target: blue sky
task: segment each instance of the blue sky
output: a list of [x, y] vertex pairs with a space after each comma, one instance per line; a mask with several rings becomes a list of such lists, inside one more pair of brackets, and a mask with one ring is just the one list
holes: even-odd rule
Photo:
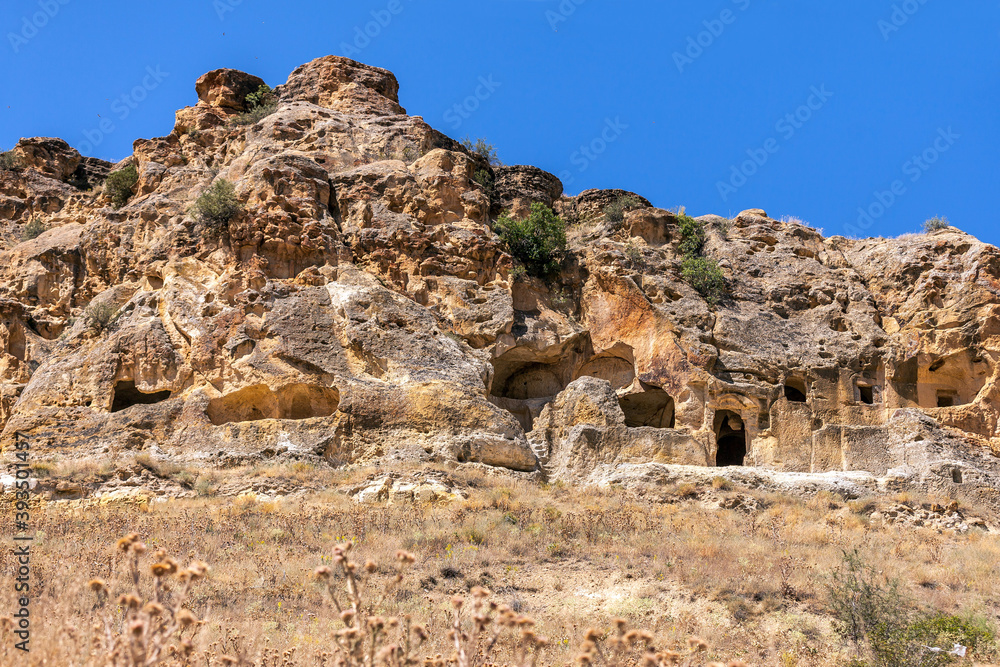
[[204, 72], [221, 67], [241, 68], [277, 86], [299, 64], [332, 53], [393, 70], [400, 81], [402, 106], [451, 136], [487, 136], [508, 164], [533, 164], [563, 177], [569, 194], [593, 187], [619, 187], [637, 192], [663, 208], [685, 205], [689, 213], [730, 215], [755, 206], [775, 217], [796, 216], [832, 235], [891, 236], [918, 230], [924, 219], [939, 214], [984, 240], [1000, 244], [994, 196], [1000, 189], [1000, 6], [995, 2], [929, 0], [808, 2], [788, 0], [609, 1], [605, 0], [363, 0], [347, 1], [184, 0], [160, 3], [74, 0], [4, 0], [0, 14], [0, 148], [8, 148], [23, 136], [59, 136], [99, 157], [116, 161], [130, 154], [133, 139], [169, 134], [175, 109], [195, 103], [194, 80]]

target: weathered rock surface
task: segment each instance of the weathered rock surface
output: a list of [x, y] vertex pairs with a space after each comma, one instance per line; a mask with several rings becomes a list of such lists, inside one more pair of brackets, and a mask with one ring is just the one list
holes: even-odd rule
[[[25, 139], [15, 148], [22, 168], [0, 172], [0, 444], [31, 438], [38, 457], [101, 459], [145, 450], [164, 458], [228, 465], [274, 457], [325, 458], [333, 464], [371, 463], [479, 464], [583, 483], [661, 484], [685, 471], [748, 476], [806, 475], [852, 494], [883, 487], [923, 489], [1000, 507], [1000, 386], [1000, 251], [955, 229], [896, 239], [824, 238], [810, 227], [773, 220], [756, 208], [730, 220], [706, 215], [706, 254], [718, 260], [728, 282], [728, 297], [712, 306], [682, 279], [677, 215], [623, 190], [592, 190], [567, 198], [557, 178], [533, 167], [498, 167], [491, 200], [476, 176], [489, 165], [399, 106], [398, 85], [392, 73], [331, 55], [301, 66], [276, 89], [277, 111], [250, 126], [229, 123], [262, 80], [234, 70], [214, 70], [197, 81], [198, 105], [180, 110], [170, 135], [136, 141], [130, 158], [140, 174], [134, 197], [118, 211], [97, 187], [112, 165], [82, 156], [59, 139]], [[515, 277], [515, 263], [490, 227], [500, 208], [523, 214], [536, 201], [551, 206], [572, 223], [570, 256], [551, 283]], [[243, 210], [218, 233], [211, 233], [189, 213], [197, 194], [221, 177], [233, 183]], [[626, 195], [637, 205], [617, 224], [604, 221], [604, 207]], [[48, 231], [24, 242], [21, 230], [36, 215]], [[101, 309], [114, 316], [94, 325]]]

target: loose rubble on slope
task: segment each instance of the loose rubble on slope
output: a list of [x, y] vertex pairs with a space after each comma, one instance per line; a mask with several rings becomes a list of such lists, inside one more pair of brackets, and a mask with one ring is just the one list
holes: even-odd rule
[[[262, 80], [239, 71], [217, 69], [197, 81], [198, 104], [180, 110], [169, 135], [135, 142], [133, 155], [117, 165], [82, 156], [60, 139], [24, 139], [12, 149], [20, 168], [0, 171], [0, 445], [9, 450], [20, 437], [31, 441], [35, 457], [103, 461], [137, 454], [204, 467], [227, 467], [279, 458], [345, 465], [478, 464], [544, 479], [588, 484], [661, 485], [680, 466], [754, 468], [761, 481], [778, 472], [796, 490], [830, 486], [922, 490], [998, 507], [1000, 432], [1000, 250], [954, 229], [895, 239], [824, 238], [817, 230], [749, 209], [732, 220], [707, 215], [705, 252], [725, 271], [728, 295], [710, 304], [682, 278], [678, 217], [629, 192], [592, 190], [566, 197], [558, 178], [531, 166], [494, 167], [399, 106], [396, 78], [387, 71], [329, 55], [299, 67], [276, 91], [276, 111], [249, 125], [234, 124]], [[524, 276], [491, 227], [502, 210], [524, 215], [535, 202], [551, 207], [570, 224], [570, 253], [560, 274], [548, 282]], [[233, 183], [242, 209], [218, 234], [197, 219], [190, 208], [200, 193], [221, 178]], [[353, 494], [422, 499], [430, 482], [381, 476]], [[116, 211], [100, 185], [109, 172], [133, 165], [139, 177], [128, 203]], [[627, 195], [635, 204], [619, 225], [604, 219], [607, 205]], [[23, 228], [34, 218], [46, 227], [35, 239], [22, 240]], [[94, 326], [97, 306], [115, 315]]]

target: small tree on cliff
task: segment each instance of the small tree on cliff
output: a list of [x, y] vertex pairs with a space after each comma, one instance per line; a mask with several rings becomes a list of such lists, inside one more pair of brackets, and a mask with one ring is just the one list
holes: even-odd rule
[[518, 220], [514, 219], [507, 214], [502, 215], [495, 225], [495, 231], [514, 257], [522, 263], [529, 274], [541, 278], [547, 278], [558, 272], [566, 252], [567, 242], [564, 221], [549, 208], [539, 203], [534, 203], [528, 217]]
[[219, 178], [210, 186], [201, 193], [192, 208], [193, 215], [214, 235], [218, 235], [222, 230], [242, 209], [235, 192], [235, 188], [232, 183], [224, 179]]
[[113, 207], [117, 209], [125, 205], [132, 196], [135, 187], [139, 178], [137, 169], [134, 165], [130, 165], [122, 169], [110, 173], [105, 182], [105, 192], [111, 199]]

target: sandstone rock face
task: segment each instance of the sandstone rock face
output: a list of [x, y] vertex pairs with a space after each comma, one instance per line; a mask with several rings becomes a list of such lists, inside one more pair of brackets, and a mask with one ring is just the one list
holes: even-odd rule
[[213, 107], [219, 107], [234, 111], [245, 111], [247, 95], [256, 92], [265, 82], [258, 77], [235, 70], [229, 69], [219, 69], [205, 74], [196, 81], [196, 90], [200, 103]]
[[496, 202], [499, 210], [508, 212], [516, 217], [522, 217], [528, 214], [533, 203], [540, 203], [550, 208], [563, 194], [563, 185], [557, 177], [533, 166], [502, 166], [495, 169], [495, 182]]
[[[954, 229], [892, 240], [825, 238], [807, 226], [775, 221], [756, 208], [729, 220], [706, 215], [706, 255], [717, 259], [727, 279], [727, 298], [712, 306], [682, 279], [678, 217], [625, 190], [593, 190], [567, 198], [557, 178], [533, 167], [497, 168], [493, 203], [475, 175], [487, 165], [398, 105], [398, 84], [390, 72], [331, 56], [300, 66], [277, 91], [278, 109], [252, 126], [228, 123], [261, 79], [231, 70], [216, 70], [198, 80], [199, 105], [180, 110], [169, 136], [137, 141], [129, 159], [140, 174], [135, 196], [117, 212], [93, 183], [112, 168], [52, 139], [26, 139], [17, 146], [25, 168], [0, 175], [0, 446], [30, 437], [38, 457], [113, 459], [137, 451], [209, 465], [232, 465], [274, 457], [324, 459], [335, 465], [400, 462], [481, 465], [581, 483], [663, 483], [691, 470], [750, 476], [764, 484], [798, 475], [843, 489], [918, 488], [999, 506], [1000, 398], [1000, 251]], [[560, 275], [548, 282], [516, 276], [514, 261], [492, 230], [497, 202], [517, 216], [539, 201], [570, 220], [571, 250]], [[189, 213], [195, 197], [218, 178], [232, 182], [243, 210], [214, 233]], [[634, 199], [622, 222], [608, 223], [603, 210], [622, 196]], [[22, 241], [23, 224], [37, 215], [47, 230], [35, 239]], [[415, 488], [390, 488], [401, 498], [417, 500]]]
[[652, 208], [652, 204], [646, 199], [635, 193], [619, 189], [591, 189], [581, 192], [577, 197], [568, 197], [557, 203], [556, 210], [566, 221], [574, 224], [598, 221], [602, 220], [606, 207], [619, 199], [628, 199], [637, 202], [641, 208]]
[[398, 102], [399, 85], [394, 75], [386, 70], [361, 64], [346, 58], [335, 56], [327, 56], [301, 66], [291, 74], [286, 84], [275, 90], [282, 99], [301, 100], [324, 107], [354, 114], [393, 115], [406, 113]]

